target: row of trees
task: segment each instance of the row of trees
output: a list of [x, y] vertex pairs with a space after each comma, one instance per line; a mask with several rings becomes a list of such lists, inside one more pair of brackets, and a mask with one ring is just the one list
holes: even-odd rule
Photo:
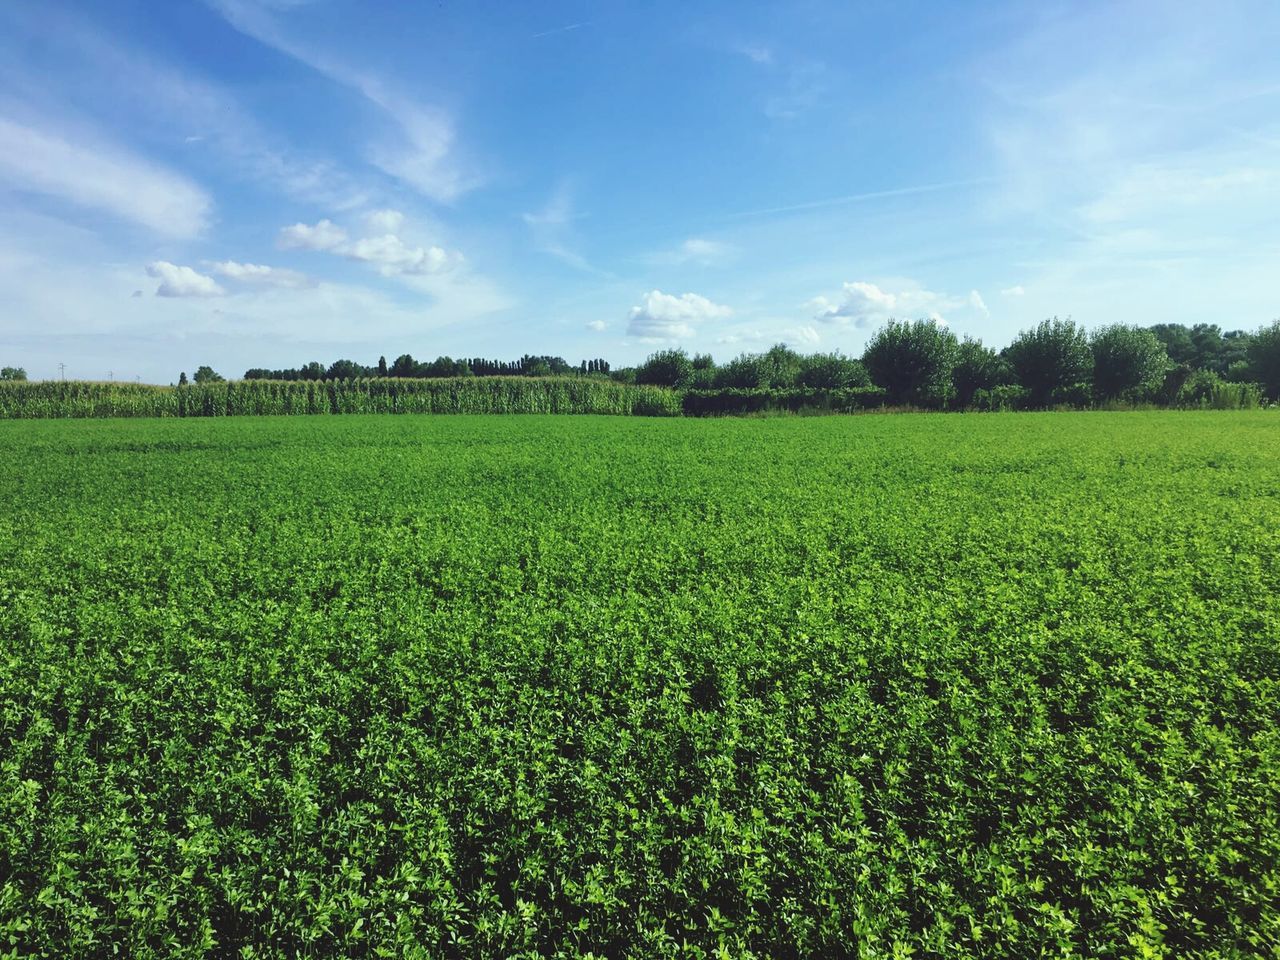
[[0, 368], [0, 381], [21, 382], [27, 380], [27, 374], [24, 368], [18, 367], [6, 366]]
[[1189, 328], [1168, 323], [1148, 328], [1112, 324], [1089, 333], [1072, 321], [1054, 318], [1021, 333], [1000, 352], [968, 337], [962, 339], [930, 320], [891, 321], [872, 336], [859, 360], [836, 353], [803, 356], [780, 344], [761, 354], [744, 354], [718, 367], [709, 355], [690, 356], [680, 349], [655, 352], [640, 367], [619, 374], [633, 375], [636, 383], [699, 389], [744, 388], [765, 389], [878, 387], [892, 404], [965, 408], [999, 390], [1022, 405], [1040, 407], [1061, 403], [1080, 405], [1109, 401], [1174, 403], [1209, 395], [1229, 383], [1256, 383], [1263, 396], [1280, 399], [1280, 320], [1252, 334], [1237, 331], [1225, 333], [1206, 323]]
[[610, 371], [610, 364], [602, 359], [583, 360], [576, 368], [559, 356], [539, 355], [525, 355], [514, 361], [501, 361], [482, 358], [454, 358], [441, 356], [432, 361], [417, 361], [409, 354], [403, 354], [390, 364], [382, 356], [376, 365], [366, 366], [347, 359], [339, 359], [327, 367], [315, 361], [298, 368], [274, 370], [256, 367], [245, 372], [244, 380], [312, 381], [339, 380], [379, 377], [408, 378], [414, 379], [480, 376], [528, 376], [607, 375]]

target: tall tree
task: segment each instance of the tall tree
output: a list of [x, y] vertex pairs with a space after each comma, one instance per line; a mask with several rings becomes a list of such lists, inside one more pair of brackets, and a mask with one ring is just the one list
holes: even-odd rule
[[1249, 372], [1253, 378], [1261, 384], [1264, 394], [1270, 399], [1280, 399], [1280, 318], [1260, 329], [1250, 340], [1248, 351]]
[[1104, 327], [1093, 332], [1089, 340], [1093, 359], [1093, 379], [1095, 396], [1101, 399], [1130, 399], [1159, 387], [1170, 364], [1170, 359], [1163, 344], [1151, 330], [1118, 324]]
[[1032, 403], [1041, 406], [1050, 404], [1061, 391], [1091, 380], [1093, 357], [1086, 333], [1072, 321], [1054, 317], [1043, 321], [1035, 328], [1021, 332], [1002, 354], [1010, 364], [1019, 383], [1029, 391]]
[[910, 322], [891, 320], [872, 336], [861, 359], [873, 382], [884, 390], [891, 403], [936, 407], [945, 404], [952, 390], [951, 378], [958, 351], [958, 342], [954, 334], [932, 319], [922, 319]]
[[978, 390], [989, 390], [1009, 380], [1008, 365], [1003, 361], [995, 350], [984, 346], [981, 340], [965, 337], [958, 347], [956, 361], [952, 374], [954, 392], [953, 403], [959, 410], [971, 406]]

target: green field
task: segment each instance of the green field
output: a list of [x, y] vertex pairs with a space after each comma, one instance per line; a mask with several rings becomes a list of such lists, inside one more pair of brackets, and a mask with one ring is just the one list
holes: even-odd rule
[[518, 417], [332, 417], [0, 422], [0, 956], [84, 956], [1117, 957], [1280, 957], [1280, 415], [1268, 412], [873, 416], [739, 420]]

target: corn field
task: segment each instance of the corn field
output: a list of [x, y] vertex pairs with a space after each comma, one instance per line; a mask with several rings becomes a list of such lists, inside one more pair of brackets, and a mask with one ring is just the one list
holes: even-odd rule
[[0, 384], [0, 419], [143, 417], [205, 417], [251, 415], [294, 415], [391, 413], [480, 414], [503, 413], [554, 414], [596, 414], [662, 416], [681, 414], [681, 396], [670, 389], [579, 378], [488, 377], [484, 378], [416, 379], [380, 378], [339, 381], [242, 381], [174, 387], [73, 381]]

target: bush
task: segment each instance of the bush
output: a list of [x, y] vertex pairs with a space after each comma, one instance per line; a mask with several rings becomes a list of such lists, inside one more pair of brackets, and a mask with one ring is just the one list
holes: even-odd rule
[[971, 403], [972, 409], [984, 412], [1013, 411], [1025, 409], [1029, 403], [1029, 392], [1023, 387], [1013, 384], [1004, 384], [989, 388], [981, 388], [975, 391]]
[[813, 412], [847, 413], [882, 407], [886, 401], [884, 392], [875, 388], [821, 389], [798, 388], [781, 390], [728, 388], [712, 390], [689, 390], [684, 393], [682, 407], [684, 414], [690, 416], [736, 415], [781, 412], [797, 413]]
[[686, 352], [681, 349], [671, 349], [656, 352], [650, 355], [636, 371], [636, 383], [672, 387], [685, 385], [689, 380], [693, 368]]
[[837, 352], [823, 354], [819, 353], [803, 357], [797, 380], [798, 386], [816, 389], [841, 389], [871, 387], [871, 381], [865, 367], [859, 360], [847, 357]]

